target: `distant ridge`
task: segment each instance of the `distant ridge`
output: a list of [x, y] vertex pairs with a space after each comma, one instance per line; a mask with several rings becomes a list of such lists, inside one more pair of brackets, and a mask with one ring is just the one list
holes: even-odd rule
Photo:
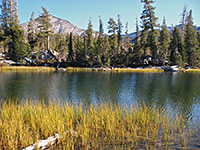
[[[134, 39], [136, 36], [136, 32], [131, 32], [133, 33], [129, 33], [129, 37], [131, 41], [134, 41]], [[169, 26], [168, 29], [170, 32], [171, 34], [173, 30], [173, 29], [175, 26]], [[197, 32], [200, 33], [200, 27], [196, 26], [195, 27]], [[176, 26], [180, 29], [181, 27], [182, 29], [182, 25], [180, 24]], [[123, 37], [127, 36], [125, 35], [125, 34], [121, 36]], [[140, 32], [141, 32], [141, 31], [140, 30]]]
[[[74, 35], [78, 35], [80, 36], [84, 35], [84, 34], [86, 30], [82, 29], [79, 28], [68, 21], [63, 19], [61, 19], [52, 15], [50, 15], [50, 23], [52, 24], [52, 28], [51, 30], [56, 34], [65, 34], [69, 33], [68, 34], [72, 32]], [[26, 33], [27, 33], [28, 29], [28, 26], [29, 22], [27, 22], [22, 24], [21, 24]], [[36, 18], [35, 21], [34, 28], [36, 28], [37, 27], [39, 18]]]

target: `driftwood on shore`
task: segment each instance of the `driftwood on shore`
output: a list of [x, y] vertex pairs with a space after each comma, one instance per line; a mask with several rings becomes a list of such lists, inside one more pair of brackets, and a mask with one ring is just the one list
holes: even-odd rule
[[[55, 141], [60, 138], [60, 135], [57, 133], [47, 139], [43, 140], [39, 140], [38, 143], [35, 143], [23, 149], [24, 150], [35, 150], [37, 146], [40, 150], [43, 150], [47, 148], [49, 148], [47, 147], [53, 145], [57, 142]], [[74, 133], [72, 134], [76, 135], [76, 132], [70, 130], [68, 131], [67, 131], [63, 134], [65, 135], [67, 133]]]
[[23, 149], [24, 150], [33, 150], [37, 147], [42, 150], [46, 148], [48, 147], [46, 146], [53, 145], [55, 143], [58, 138], [59, 138], [61, 137], [57, 134], [53, 135], [55, 136], [52, 136], [45, 140], [39, 140], [38, 143], [36, 143]]

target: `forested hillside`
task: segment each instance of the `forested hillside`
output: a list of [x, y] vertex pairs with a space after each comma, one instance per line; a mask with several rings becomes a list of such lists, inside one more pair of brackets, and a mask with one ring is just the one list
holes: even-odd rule
[[[1, 53], [6, 54], [6, 59], [10, 59], [16, 61], [22, 61], [25, 56], [35, 61], [34, 65], [38, 65], [42, 62], [51, 63], [55, 62], [51, 58], [39, 59], [43, 52], [49, 50], [53, 50], [59, 54], [55, 57], [62, 65], [67, 66], [98, 67], [130, 67], [154, 65], [174, 65], [198, 67], [200, 66], [200, 37], [199, 28], [195, 27], [192, 18], [192, 10], [188, 10], [185, 6], [181, 15], [181, 25], [167, 27], [167, 21], [164, 17], [162, 25], [158, 24], [155, 12], [154, 1], [150, 0], [141, 0], [143, 7], [140, 18], [136, 18], [136, 33], [129, 35], [128, 28], [128, 23], [122, 25], [121, 19], [119, 13], [116, 18], [110, 17], [104, 27], [100, 15], [99, 18], [99, 31], [97, 32], [93, 31], [93, 26], [90, 18], [87, 29], [87, 30], [80, 29], [69, 22], [58, 18], [51, 15], [45, 7], [42, 7], [42, 11], [39, 17], [36, 20], [33, 11], [29, 22], [21, 25], [18, 18], [18, 4], [16, 0], [2, 0], [1, 12], [0, 23], [1, 21], [0, 32], [0, 41]], [[125, 36], [122, 32], [123, 27], [126, 29]], [[104, 33], [104, 28], [108, 28], [108, 33]]]

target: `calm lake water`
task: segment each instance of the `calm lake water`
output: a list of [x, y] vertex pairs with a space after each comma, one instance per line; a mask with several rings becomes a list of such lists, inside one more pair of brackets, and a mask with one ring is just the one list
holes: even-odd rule
[[200, 116], [200, 73], [104, 73], [98, 72], [84, 73], [82, 72], [76, 73], [23, 73], [5, 72], [7, 73], [0, 73], [0, 97], [2, 100], [7, 99], [25, 99], [29, 98], [36, 99], [42, 99], [47, 100], [55, 98], [62, 101], [79, 102], [90, 104], [95, 104], [101, 101], [106, 101], [115, 103], [126, 104], [128, 105], [138, 103], [155, 104], [166, 108], [170, 108], [173, 112], [177, 111], [181, 111], [187, 114], [192, 114], [199, 118]]

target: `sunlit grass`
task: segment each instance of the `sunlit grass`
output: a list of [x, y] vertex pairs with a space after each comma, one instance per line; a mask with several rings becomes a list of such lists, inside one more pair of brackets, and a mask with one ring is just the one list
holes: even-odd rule
[[66, 67], [67, 71], [72, 72], [102, 72], [106, 71], [107, 73], [107, 71], [116, 72], [141, 72], [145, 73], [152, 72], [164, 72], [164, 70], [162, 69], [155, 69], [147, 68], [143, 69], [127, 68], [88, 68], [72, 67], [67, 67], [67, 69]]
[[187, 69], [186, 72], [200, 72], [200, 69]]
[[21, 66], [3, 66], [5, 67], [0, 67], [0, 72], [10, 72], [8, 71], [17, 72], [55, 72], [55, 68], [49, 67], [31, 67], [27, 66], [29, 67]]
[[50, 147], [54, 149], [135, 149], [139, 148], [150, 149], [167, 149], [177, 147], [190, 148], [191, 144], [191, 140], [194, 136], [198, 136], [199, 123], [195, 125], [196, 129], [192, 127], [190, 117], [185, 117], [178, 114], [173, 115], [169, 112], [161, 108], [157, 108], [153, 106], [149, 107], [145, 105], [136, 105], [127, 107], [113, 104], [102, 103], [85, 107], [81, 104], [75, 104], [55, 102], [50, 102], [46, 104], [43, 102], [36, 102], [28, 101], [19, 103], [10, 101], [6, 102], [2, 102], [0, 110], [0, 149], [21, 149], [38, 142], [39, 139], [46, 139], [57, 132], [60, 136], [56, 144]]

